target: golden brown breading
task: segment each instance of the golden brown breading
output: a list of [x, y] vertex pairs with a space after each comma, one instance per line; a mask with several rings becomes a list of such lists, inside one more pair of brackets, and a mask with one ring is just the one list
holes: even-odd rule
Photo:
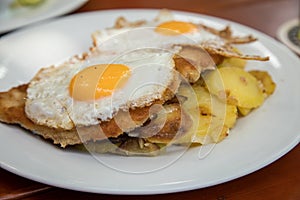
[[7, 123], [12, 124], [19, 124], [26, 129], [30, 130], [41, 135], [46, 139], [52, 139], [55, 144], [60, 144], [63, 148], [68, 144], [77, 144], [82, 143], [76, 131], [66, 131], [53, 129], [43, 126], [36, 125], [26, 117], [24, 110], [26, 94], [26, 90], [29, 85], [23, 85], [13, 88], [7, 92], [0, 92], [0, 109], [1, 111], [0, 116], [0, 120]]
[[251, 35], [249, 35], [242, 37], [236, 37], [232, 35], [232, 31], [230, 27], [228, 26], [221, 30], [216, 29], [202, 24], [199, 24], [198, 27], [203, 29], [211, 33], [219, 36], [224, 39], [229, 43], [234, 44], [242, 44], [249, 43], [253, 42], [257, 40], [257, 38], [255, 38]]
[[[52, 140], [54, 144], [58, 144], [62, 147], [66, 147], [68, 145], [72, 145], [84, 143], [90, 141], [102, 140], [111, 137], [117, 137], [125, 132], [131, 131], [137, 127], [142, 126], [149, 118], [149, 111], [150, 107], [138, 108], [130, 111], [130, 116], [128, 116], [127, 112], [120, 111], [112, 120], [104, 122], [99, 125], [84, 127], [77, 127], [76, 129], [68, 130], [49, 128], [50, 127], [35, 124], [29, 119], [26, 116], [24, 109], [26, 97], [27, 84], [10, 89], [9, 91], [0, 93], [0, 110], [2, 111], [0, 114], [0, 121], [10, 124], [19, 124], [24, 128], [33, 132], [47, 139]], [[174, 103], [166, 106], [166, 110], [173, 111], [168, 114], [166, 122], [161, 130], [154, 136], [148, 139], [161, 143], [167, 143], [176, 136], [184, 134], [190, 125], [191, 121], [187, 120], [189, 119], [186, 113], [183, 113], [183, 120], [181, 117], [181, 111], [178, 103]], [[148, 128], [140, 129], [141, 133], [145, 131], [142, 130], [147, 130], [151, 127], [148, 126]], [[154, 120], [152, 127], [157, 125], [158, 122]], [[133, 123], [128, 123], [129, 121], [128, 117], [132, 119]], [[156, 103], [160, 105], [160, 102]]]
[[124, 17], [119, 17], [115, 22], [114, 26], [112, 27], [115, 28], [120, 29], [126, 27], [138, 27], [146, 23], [146, 21], [145, 20], [141, 20], [133, 22], [131, 22], [127, 21]]
[[117, 137], [124, 132], [118, 127], [125, 127], [128, 131], [133, 129], [137, 126], [141, 126], [148, 118], [148, 112], [150, 107], [139, 108], [130, 111], [130, 115], [133, 121], [135, 122], [134, 127], [128, 125], [127, 121], [121, 116], [126, 115], [122, 112], [117, 113], [118, 117], [125, 120], [121, 121], [118, 121], [118, 124], [113, 120], [101, 123], [100, 127], [101, 127], [103, 131], [102, 134], [98, 125], [94, 126], [84, 127], [79, 127], [76, 129], [68, 130], [50, 128], [46, 126], [37, 125], [27, 118], [24, 109], [26, 96], [26, 92], [28, 85], [26, 84], [13, 88], [6, 92], [1, 92], [0, 95], [0, 121], [11, 124], [19, 124], [24, 128], [44, 137], [45, 139], [49, 139], [53, 140], [54, 144], [59, 144], [63, 147], [69, 145], [80, 144], [92, 140], [100, 140], [104, 139], [108, 137]]
[[243, 59], [248, 60], [269, 61], [269, 57], [263, 57], [255, 55], [247, 55], [237, 52], [234, 48], [230, 43], [221, 42], [219, 41], [209, 40], [201, 43], [201, 47], [206, 50], [209, 54], [214, 54], [219, 55], [225, 57], [231, 57]]
[[135, 129], [132, 134], [136, 134], [139, 137], [146, 138], [148, 142], [157, 143], [173, 143], [187, 133], [190, 129], [193, 123], [191, 118], [181, 107], [179, 103], [174, 103], [172, 104], [164, 105], [164, 110], [158, 111], [155, 118], [151, 120], [151, 121], [148, 125]]
[[217, 54], [208, 54], [202, 47], [194, 45], [182, 45], [181, 48], [180, 52], [174, 58], [176, 70], [186, 79], [191, 83], [195, 83], [200, 77], [200, 74], [206, 70], [214, 70], [216, 65], [220, 64], [223, 60], [224, 57]]

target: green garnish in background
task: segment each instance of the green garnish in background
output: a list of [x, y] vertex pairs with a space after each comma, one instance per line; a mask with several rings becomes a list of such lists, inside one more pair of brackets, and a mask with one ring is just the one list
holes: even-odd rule
[[16, 8], [25, 6], [28, 7], [32, 7], [37, 6], [43, 3], [46, 0], [16, 0], [12, 2], [11, 7], [12, 8]]

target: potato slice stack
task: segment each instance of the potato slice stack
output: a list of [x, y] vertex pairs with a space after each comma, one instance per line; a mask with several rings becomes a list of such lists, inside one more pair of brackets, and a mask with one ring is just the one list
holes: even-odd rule
[[[194, 143], [201, 144], [214, 143], [222, 141], [228, 134], [230, 129], [235, 125], [236, 121], [239, 117], [245, 116], [255, 109], [262, 105], [266, 98], [274, 92], [276, 86], [268, 72], [255, 70], [251, 71], [246, 71], [245, 69], [246, 61], [238, 58], [225, 58], [223, 62], [218, 66], [217, 70], [206, 72], [198, 82], [192, 86], [193, 89], [196, 94], [198, 102], [191, 102], [188, 100], [184, 103], [183, 108], [187, 110], [191, 114], [194, 121], [194, 126], [191, 130], [196, 130], [196, 134], [192, 131], [183, 138], [179, 143], [184, 143], [190, 141]], [[184, 96], [187, 94], [188, 86], [182, 85], [179, 90], [178, 94]]]

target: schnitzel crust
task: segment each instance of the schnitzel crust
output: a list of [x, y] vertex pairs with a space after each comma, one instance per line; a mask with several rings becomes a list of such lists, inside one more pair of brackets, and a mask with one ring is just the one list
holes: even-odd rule
[[[84, 127], [78, 127], [71, 130], [56, 129], [41, 125], [38, 125], [34, 123], [29, 119], [27, 117], [24, 110], [27, 92], [26, 91], [29, 84], [25, 84], [13, 88], [6, 92], [1, 92], [0, 95], [0, 121], [10, 124], [18, 124], [24, 128], [33, 132], [43, 137], [43, 138], [52, 140], [54, 144], [58, 144], [62, 147], [66, 147], [67, 145], [71, 145], [80, 144], [92, 140], [100, 140], [105, 139], [108, 137], [117, 137], [125, 132], [118, 127], [125, 127], [130, 131], [136, 127], [130, 127], [121, 124], [126, 122], [126, 120], [116, 123], [114, 119], [109, 121], [103, 122], [99, 125]], [[143, 108], [138, 108], [130, 111], [130, 115], [136, 126], [141, 126], [149, 117], [148, 111], [150, 107], [145, 107]], [[123, 113], [118, 113], [122, 118]]]

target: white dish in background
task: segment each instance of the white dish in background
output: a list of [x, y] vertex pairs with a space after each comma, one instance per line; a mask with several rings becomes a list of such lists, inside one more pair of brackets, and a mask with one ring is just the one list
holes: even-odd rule
[[[217, 145], [206, 157], [199, 159], [200, 148], [189, 149], [180, 157], [172, 161], [172, 153], [168, 153], [155, 157], [126, 157], [114, 155], [101, 155], [101, 163], [88, 154], [61, 149], [18, 127], [0, 124], [0, 164], [2, 168], [19, 175], [36, 181], [56, 186], [75, 190], [100, 193], [119, 194], [153, 194], [183, 191], [201, 188], [218, 184], [240, 177], [255, 171], [271, 163], [285, 154], [299, 143], [300, 95], [300, 61], [289, 49], [273, 39], [255, 30], [236, 23], [204, 15], [181, 12], [175, 12], [178, 19], [184, 19], [188, 18], [220, 28], [229, 23], [237, 34], [246, 34], [250, 33], [259, 38], [258, 42], [248, 45], [239, 46], [241, 50], [250, 54], [270, 55], [270, 62], [248, 62], [248, 69], [253, 68], [266, 70], [271, 74], [277, 85], [275, 93], [265, 102], [263, 106], [246, 117], [239, 120], [227, 139]], [[91, 44], [90, 34], [95, 30], [112, 26], [116, 18], [122, 15], [131, 20], [144, 19], [151, 19], [157, 15], [158, 10], [109, 10], [69, 16], [18, 31], [0, 39], [0, 56], [2, 75], [0, 82], [0, 90], [3, 91], [19, 84], [28, 82], [40, 67], [59, 62], [71, 56], [88, 50]]]
[[65, 14], [69, 12], [73, 11], [85, 4], [89, 0], [74, 0], [70, 1], [52, 0], [47, 0], [42, 4], [35, 7], [23, 7], [15, 9], [10, 8], [10, 4], [15, 0], [0, 0], [0, 33], [2, 33], [16, 29], [29, 24], [50, 18]]

